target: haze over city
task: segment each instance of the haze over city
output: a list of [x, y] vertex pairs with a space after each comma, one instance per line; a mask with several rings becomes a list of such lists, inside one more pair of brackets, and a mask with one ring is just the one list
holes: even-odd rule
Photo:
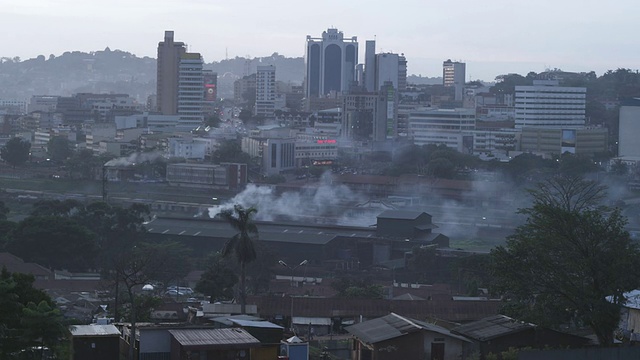
[[481, 2], [466, 0], [456, 2], [407, 0], [397, 4], [380, 1], [325, 1], [314, 5], [288, 0], [274, 2], [242, 1], [218, 2], [196, 0], [182, 1], [131, 1], [116, 0], [108, 2], [26, 0], [18, 2], [6, 2], [0, 9], [0, 31], [6, 35], [0, 56], [26, 59], [49, 54], [59, 55], [66, 51], [97, 51], [107, 47], [156, 58], [156, 45], [165, 29], [171, 29], [194, 51], [200, 52], [207, 63], [237, 56], [265, 57], [275, 52], [290, 57], [303, 57], [305, 35], [316, 36], [329, 27], [336, 27], [349, 37], [357, 35], [359, 43], [376, 38], [378, 50], [405, 54], [408, 61], [408, 73], [426, 76], [441, 76], [441, 62], [448, 58], [468, 63], [467, 80], [492, 81], [498, 74], [540, 72], [548, 68], [579, 72], [595, 71], [599, 74], [615, 68], [637, 68], [638, 49], [631, 36], [639, 19], [633, 0], [623, 0], [605, 4], [596, 0], [538, 1], [515, 4], [504, 0]]

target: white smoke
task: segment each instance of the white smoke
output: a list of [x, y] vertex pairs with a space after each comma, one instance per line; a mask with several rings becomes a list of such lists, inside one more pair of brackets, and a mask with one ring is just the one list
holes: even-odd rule
[[311, 189], [304, 189], [299, 192], [288, 191], [278, 194], [273, 187], [250, 184], [244, 190], [225, 203], [209, 208], [209, 215], [212, 219], [224, 210], [233, 210], [234, 205], [238, 204], [244, 207], [255, 207], [258, 211], [255, 216], [255, 220], [270, 221], [285, 218], [297, 221], [303, 220], [314, 222], [321, 222], [323, 217], [337, 217], [342, 217], [344, 210], [339, 210], [342, 205], [347, 206], [352, 203], [362, 200], [361, 196], [353, 192], [346, 185], [332, 185], [331, 173], [324, 173], [317, 188]]
[[122, 157], [110, 160], [103, 165], [109, 167], [114, 166], [128, 166], [137, 164], [149, 161], [151, 162], [163, 157], [162, 152], [156, 151], [151, 152], [139, 153], [134, 153], [126, 157]]

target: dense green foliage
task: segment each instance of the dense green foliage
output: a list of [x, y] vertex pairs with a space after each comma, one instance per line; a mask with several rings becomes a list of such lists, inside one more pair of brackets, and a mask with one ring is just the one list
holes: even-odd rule
[[18, 137], [12, 137], [0, 150], [0, 157], [5, 161], [14, 167], [21, 165], [27, 162], [29, 159], [31, 144], [30, 142], [22, 138]]
[[30, 275], [8, 272], [4, 267], [0, 275], [0, 359], [12, 358], [11, 354], [32, 346], [40, 346], [44, 345], [52, 349], [56, 349], [63, 340], [65, 330], [63, 326], [62, 318], [47, 294], [40, 290], [33, 288], [34, 277]]
[[209, 297], [211, 303], [218, 301], [229, 300], [233, 298], [233, 288], [238, 282], [238, 278], [228, 261], [222, 257], [218, 252], [209, 256], [207, 268], [196, 285], [195, 290]]
[[241, 148], [240, 140], [226, 140], [221, 142], [219, 147], [213, 152], [212, 157], [213, 162], [217, 164], [224, 162], [250, 164], [251, 159], [249, 154], [243, 152]]
[[353, 298], [382, 299], [383, 292], [382, 286], [377, 284], [372, 284], [372, 279], [366, 279], [347, 277], [342, 277], [331, 283], [331, 287], [338, 292], [338, 296], [342, 297]]
[[534, 204], [519, 211], [528, 216], [527, 222], [517, 228], [514, 234], [508, 237], [506, 245], [498, 247], [491, 251], [495, 289], [502, 293], [506, 301], [504, 311], [516, 318], [538, 324], [557, 327], [563, 324], [576, 324], [589, 327], [597, 336], [602, 345], [613, 344], [613, 333], [618, 324], [621, 305], [625, 300], [622, 293], [638, 288], [640, 281], [633, 270], [640, 266], [640, 249], [631, 240], [628, 232], [624, 228], [627, 222], [618, 209], [613, 209], [600, 205], [605, 193], [605, 188], [592, 181], [588, 181], [578, 177], [556, 177], [541, 184], [531, 192]]
[[74, 150], [70, 141], [66, 137], [62, 136], [53, 136], [49, 141], [47, 145], [47, 153], [51, 160], [57, 163], [61, 163], [65, 161], [73, 155]]

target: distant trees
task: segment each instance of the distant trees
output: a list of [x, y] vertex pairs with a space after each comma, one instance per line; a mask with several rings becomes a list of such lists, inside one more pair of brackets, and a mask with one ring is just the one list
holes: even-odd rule
[[210, 255], [207, 261], [207, 268], [196, 285], [195, 290], [209, 297], [211, 303], [222, 300], [229, 300], [233, 298], [233, 288], [238, 282], [238, 278], [236, 274], [227, 262], [227, 260], [222, 257], [220, 253]]
[[29, 153], [31, 146], [30, 142], [20, 137], [12, 137], [0, 150], [0, 157], [9, 164], [13, 167], [19, 166], [25, 163], [29, 160]]
[[[30, 216], [18, 222], [0, 220], [0, 233], [0, 245], [2, 250], [10, 252], [28, 261], [36, 262], [48, 267], [73, 271], [85, 271], [89, 269], [109, 269], [113, 259], [123, 252], [129, 251], [133, 246], [144, 239], [145, 230], [143, 222], [148, 218], [149, 210], [146, 205], [134, 204], [125, 208], [114, 206], [101, 202], [92, 203], [86, 206], [74, 200], [43, 200], [35, 203]], [[156, 244], [159, 248], [166, 245], [168, 251], [175, 251], [174, 257], [166, 260], [166, 264], [174, 264], [171, 259], [184, 259], [176, 248], [163, 244]], [[180, 274], [184, 272], [176, 267], [171, 270]]]
[[338, 292], [338, 296], [342, 297], [351, 298], [381, 299], [382, 299], [382, 285], [372, 284], [372, 279], [365, 279], [346, 277], [342, 277], [331, 283], [331, 287]]
[[223, 162], [240, 163], [250, 164], [251, 158], [248, 154], [242, 151], [241, 145], [239, 140], [226, 140], [221, 142], [217, 150], [214, 151], [212, 155], [212, 159], [214, 163], [218, 164]]
[[640, 281], [633, 270], [640, 266], [640, 249], [631, 240], [629, 234], [625, 229], [626, 220], [618, 210], [601, 205], [606, 188], [594, 182], [577, 177], [561, 176], [540, 183], [537, 188], [530, 191], [534, 204], [519, 211], [528, 216], [527, 222], [516, 229], [515, 233], [507, 238], [506, 245], [497, 247], [491, 251], [494, 286], [505, 298], [505, 312], [511, 316], [543, 325], [554, 326], [569, 323], [582, 324], [591, 328], [603, 346], [613, 344], [613, 333], [618, 325], [621, 305], [626, 301], [623, 294], [640, 286]]
[[474, 168], [480, 164], [480, 160], [471, 155], [461, 153], [444, 145], [427, 145], [421, 146], [413, 145], [409, 145], [397, 150], [393, 155], [392, 162], [385, 172], [388, 175], [415, 174], [428, 175], [437, 178], [456, 178], [458, 175], [458, 171], [467, 168]]
[[95, 260], [99, 251], [95, 235], [72, 219], [58, 216], [31, 216], [20, 222], [12, 232], [10, 240], [5, 246], [6, 250], [28, 262], [34, 262], [53, 269], [65, 269], [71, 271], [85, 271], [95, 267]]
[[70, 141], [66, 137], [62, 136], [53, 136], [49, 141], [47, 145], [47, 153], [52, 161], [61, 164], [73, 155], [74, 150]]

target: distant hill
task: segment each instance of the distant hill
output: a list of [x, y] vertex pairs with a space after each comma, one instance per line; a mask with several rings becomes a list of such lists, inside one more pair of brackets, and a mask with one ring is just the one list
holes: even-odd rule
[[[154, 94], [156, 90], [156, 59], [148, 57], [139, 57], [126, 51], [106, 49], [87, 53], [78, 51], [66, 52], [59, 56], [49, 55], [48, 58], [42, 55], [32, 59], [24, 60], [6, 57], [0, 58], [0, 99], [22, 99], [27, 100], [33, 95], [56, 95], [67, 96], [81, 92], [106, 93], [126, 93], [144, 103], [149, 95]], [[231, 97], [233, 93], [233, 82], [243, 76], [255, 73], [258, 65], [275, 65], [277, 80], [294, 84], [302, 84], [304, 77], [304, 61], [302, 57], [289, 58], [274, 52], [271, 56], [250, 58], [238, 57], [204, 64], [204, 68], [218, 73], [219, 97]], [[424, 77], [410, 74], [407, 80], [410, 84], [423, 85], [442, 84], [441, 77]]]
[[[91, 52], [66, 52], [60, 56], [51, 55], [47, 58], [43, 55], [23, 61], [18, 58], [0, 57], [0, 98], [9, 99], [28, 99], [33, 95], [57, 95], [66, 96], [81, 92], [108, 93], [127, 93], [141, 102], [145, 102], [148, 96], [156, 92], [156, 59], [147, 57], [140, 58], [133, 54], [120, 50], [106, 50]], [[247, 59], [240, 57], [205, 64], [205, 68], [219, 73], [219, 96], [230, 96], [233, 92], [233, 82], [244, 75], [254, 73], [258, 65], [275, 65], [277, 79], [282, 81], [301, 84], [304, 76], [304, 65], [303, 58], [288, 58], [275, 53], [270, 57]]]

